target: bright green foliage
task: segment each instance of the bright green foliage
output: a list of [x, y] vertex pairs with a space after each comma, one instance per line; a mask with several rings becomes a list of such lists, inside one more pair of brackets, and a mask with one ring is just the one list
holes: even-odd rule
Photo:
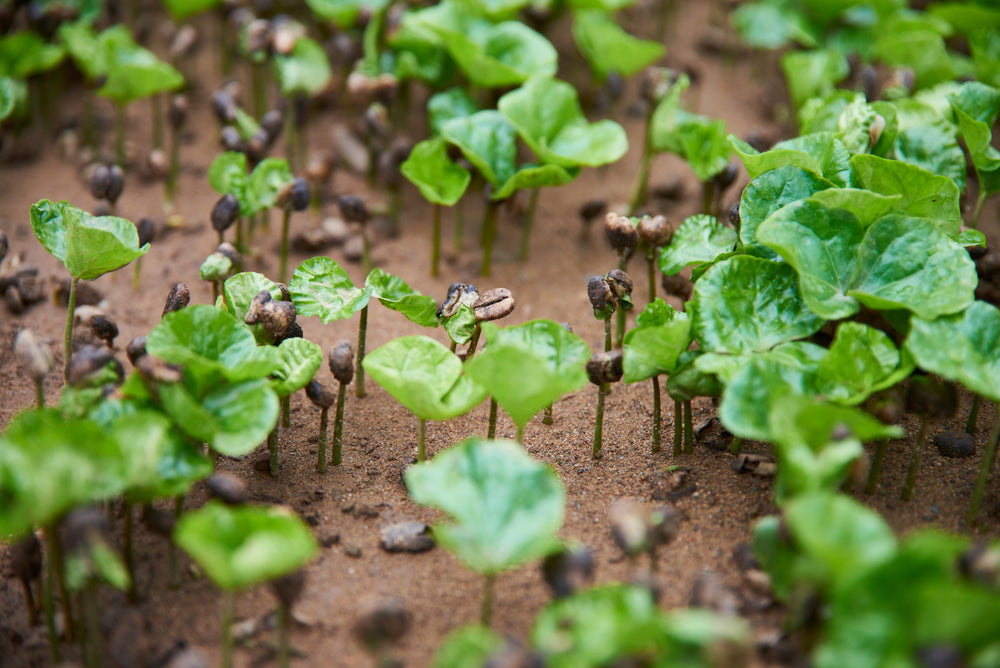
[[10, 77], [0, 76], [0, 123], [7, 118], [13, 115], [18, 106], [19, 101], [23, 103], [24, 93], [24, 83]]
[[760, 226], [772, 213], [793, 202], [808, 198], [815, 193], [835, 187], [833, 183], [821, 177], [818, 173], [789, 164], [766, 171], [751, 180], [743, 192], [740, 201], [740, 237], [744, 246], [763, 257], [770, 258], [776, 257], [773, 251], [761, 245], [757, 238], [757, 231]]
[[480, 110], [464, 88], [454, 87], [433, 95], [429, 99], [427, 105], [427, 111], [431, 134], [435, 136], [440, 135], [443, 125], [451, 119], [469, 116]]
[[64, 565], [67, 589], [77, 592], [85, 588], [90, 582], [97, 581], [104, 582], [122, 591], [126, 591], [130, 587], [131, 579], [120, 554], [115, 550], [101, 537], [95, 536], [76, 550], [66, 554]]
[[826, 353], [826, 349], [808, 341], [789, 341], [764, 352], [747, 352], [736, 354], [706, 352], [699, 355], [694, 362], [696, 368], [705, 373], [714, 375], [724, 385], [728, 385], [742, 368], [750, 361], [766, 359], [780, 364], [793, 366], [799, 368], [813, 368]]
[[411, 496], [419, 504], [438, 508], [450, 516], [450, 521], [439, 522], [433, 527], [436, 541], [451, 551], [471, 570], [486, 575], [493, 575], [546, 556], [558, 547], [557, 533], [564, 521], [565, 491], [557, 474], [549, 465], [536, 462], [515, 442], [468, 439], [445, 450], [429, 462], [413, 465], [406, 470], [404, 477]]
[[690, 342], [690, 330], [691, 322], [686, 313], [677, 311], [659, 297], [645, 307], [643, 312], [636, 317], [636, 327], [626, 333], [624, 340], [623, 355], [624, 379], [626, 383], [638, 382], [661, 374], [673, 372], [677, 365], [679, 356], [686, 350]]
[[64, 265], [74, 279], [92, 280], [108, 272], [116, 270], [148, 252], [149, 244], [138, 248], [138, 236], [135, 225], [126, 219], [112, 216], [96, 217], [64, 201], [53, 203], [48, 199], [34, 203], [30, 210], [32, 228], [37, 239], [47, 251]]
[[367, 305], [371, 297], [370, 291], [355, 287], [346, 271], [333, 260], [327, 257], [317, 257], [302, 262], [296, 269], [289, 284], [289, 289], [298, 314], [306, 316], [319, 316], [324, 325], [336, 320], [347, 318]]
[[247, 175], [247, 160], [245, 154], [231, 151], [218, 154], [208, 169], [208, 180], [213, 189], [220, 194], [231, 194], [239, 201], [241, 215], [248, 216], [274, 206], [279, 192], [283, 187], [294, 179], [286, 159], [266, 158], [256, 165], [251, 173]]
[[271, 387], [279, 397], [287, 396], [304, 387], [312, 380], [322, 365], [323, 355], [321, 348], [316, 344], [304, 338], [297, 337], [284, 340], [277, 348], [278, 356], [278, 366], [272, 373]]
[[49, 43], [36, 32], [28, 30], [11, 33], [0, 39], [0, 76], [22, 79], [53, 69], [62, 61], [65, 55], [65, 50], [61, 45]]
[[751, 47], [766, 49], [777, 49], [796, 42], [806, 47], [817, 47], [817, 37], [813, 34], [815, 29], [801, 12], [790, 11], [790, 2], [764, 2], [752, 2], [741, 4], [733, 13], [731, 19], [744, 41]]
[[431, 203], [447, 206], [453, 206], [464, 194], [471, 180], [471, 174], [465, 169], [448, 158], [446, 144], [443, 139], [437, 137], [422, 141], [415, 145], [400, 169], [402, 174], [419, 189], [423, 197]]
[[227, 590], [239, 590], [277, 578], [301, 568], [318, 553], [317, 541], [306, 524], [290, 510], [282, 507], [250, 506], [229, 507], [213, 499], [199, 510], [187, 514], [178, 522], [173, 538], [207, 574], [218, 587]]
[[421, 420], [444, 420], [461, 415], [482, 402], [487, 392], [463, 373], [462, 362], [443, 345], [425, 336], [408, 336], [395, 339], [366, 355], [363, 364], [365, 370], [381, 386]]
[[836, 49], [817, 49], [806, 51], [789, 51], [781, 57], [781, 67], [784, 72], [793, 104], [797, 109], [808, 99], [825, 95], [833, 91], [837, 84], [849, 74], [850, 68], [845, 55]]
[[479, 385], [485, 389], [521, 428], [538, 412], [567, 394], [586, 386], [588, 381], [584, 366], [590, 357], [590, 350], [584, 341], [559, 324], [549, 320], [534, 320], [518, 326], [502, 329], [490, 323], [483, 323], [481, 327], [488, 343], [485, 351], [472, 357], [465, 366], [465, 372]]
[[874, 44], [875, 55], [888, 65], [898, 67], [909, 67], [914, 71], [917, 88], [929, 88], [941, 82], [953, 79], [959, 73], [948, 52], [942, 35], [933, 30], [920, 27], [901, 26], [901, 29], [882, 32]]
[[1000, 33], [995, 30], [982, 30], [969, 35], [969, 44], [974, 66], [976, 79], [991, 86], [1000, 87]]
[[612, 73], [617, 73], [624, 77], [630, 77], [659, 60], [665, 54], [665, 47], [660, 42], [638, 39], [622, 29], [608, 12], [597, 9], [580, 9], [574, 12], [572, 31], [574, 41], [597, 75], [598, 79], [602, 80]]
[[765, 172], [785, 166], [799, 167], [806, 172], [821, 176], [835, 185], [846, 188], [850, 183], [850, 154], [833, 132], [818, 132], [797, 137], [777, 143], [769, 150], [762, 153], [732, 134], [728, 135], [728, 140], [742, 161], [751, 179], [755, 179]]
[[199, 275], [202, 280], [209, 281], [220, 281], [226, 278], [232, 270], [233, 264], [231, 259], [219, 253], [213, 253], [206, 258], [199, 269]]
[[498, 103], [498, 109], [543, 163], [553, 163], [564, 167], [587, 166], [594, 167], [615, 162], [626, 153], [628, 145], [624, 129], [615, 121], [605, 120], [589, 123], [581, 110], [575, 88], [567, 83], [553, 78], [537, 77], [529, 80], [519, 88], [501, 97]]
[[914, 363], [908, 354], [900, 352], [885, 333], [880, 330], [855, 322], [844, 322], [839, 325], [835, 337], [828, 350], [818, 362], [819, 392], [830, 400], [845, 405], [858, 405], [873, 393], [886, 389], [903, 380], [913, 371]]
[[175, 23], [180, 23], [196, 15], [218, 6], [222, 4], [222, 0], [163, 0], [163, 3], [172, 19]]
[[734, 229], [722, 225], [715, 217], [703, 214], [698, 214], [685, 219], [674, 234], [669, 244], [661, 248], [659, 252], [658, 266], [665, 275], [675, 275], [688, 266], [696, 266], [713, 262], [721, 255], [733, 250], [737, 241], [737, 235]]
[[811, 310], [827, 319], [842, 319], [858, 312], [862, 304], [875, 309], [906, 309], [926, 318], [957, 312], [972, 302], [977, 279], [974, 265], [964, 249], [941, 232], [931, 220], [894, 214], [884, 216], [866, 228], [852, 214], [840, 209], [830, 210], [809, 200], [787, 206], [767, 219], [757, 232], [758, 240], [779, 253], [798, 273], [803, 298]]
[[713, 119], [686, 111], [680, 107], [680, 95], [691, 83], [686, 75], [681, 75], [678, 80], [660, 101], [652, 115], [649, 130], [652, 149], [657, 152], [669, 152], [684, 158], [701, 181], [707, 181], [726, 167], [732, 150], [728, 141], [724, 120]]
[[892, 103], [897, 115], [898, 129], [897, 135], [893, 140], [891, 156], [901, 161], [919, 166], [935, 174], [951, 178], [960, 190], [964, 189], [966, 181], [966, 159], [958, 140], [956, 129], [950, 120], [929, 104], [912, 98], [905, 98]]
[[436, 650], [431, 663], [431, 668], [481, 668], [489, 659], [492, 654], [504, 647], [504, 639], [497, 633], [482, 625], [476, 624], [461, 627], [450, 633]]
[[952, 237], [956, 236], [962, 223], [959, 201], [960, 195], [958, 188], [952, 179], [934, 174], [918, 166], [870, 155], [856, 155], [851, 158], [852, 184], [858, 188], [863, 188], [882, 195], [900, 195], [904, 198], [897, 213], [904, 213], [910, 216], [934, 220], [946, 235]]
[[295, 42], [292, 52], [286, 55], [275, 54], [273, 58], [276, 76], [283, 95], [304, 94], [308, 96], [315, 96], [324, 90], [330, 83], [332, 76], [332, 71], [328, 57], [320, 44], [308, 37], [300, 36]]
[[122, 105], [160, 93], [180, 88], [184, 82], [183, 76], [169, 64], [161, 61], [150, 51], [136, 44], [129, 29], [120, 24], [107, 29], [98, 36], [100, 54], [99, 59], [103, 64], [107, 79], [98, 91], [99, 95], [109, 98]]
[[703, 372], [697, 368], [697, 361], [704, 353], [698, 350], [684, 351], [678, 358], [675, 368], [670, 374], [667, 380], [666, 389], [671, 398], [676, 401], [688, 401], [698, 396], [719, 396], [722, 392], [722, 387], [715, 375]]
[[1000, 152], [991, 145], [993, 125], [1000, 109], [1000, 90], [975, 82], [964, 84], [960, 93], [949, 97], [961, 135], [967, 145], [980, 185], [980, 199], [1000, 190]]
[[424, 295], [414, 290], [400, 278], [388, 273], [381, 269], [377, 268], [371, 271], [365, 280], [365, 289], [385, 307], [403, 314], [408, 320], [424, 327], [436, 327], [438, 323], [436, 312], [436, 303], [433, 297]]
[[725, 388], [718, 409], [719, 419], [730, 432], [744, 439], [767, 441], [778, 440], [770, 428], [770, 416], [774, 408], [798, 396], [813, 396], [817, 393], [815, 364], [814, 360], [762, 355], [750, 357], [732, 376]]
[[[241, 272], [230, 277], [223, 283], [223, 295], [225, 309], [240, 323], [245, 324], [245, 319], [253, 299], [262, 291], [267, 290], [271, 295], [272, 299], [278, 300], [282, 299], [282, 291], [279, 285], [262, 274], [255, 272]], [[273, 342], [271, 337], [260, 324], [247, 325], [253, 334], [257, 344], [269, 344]]]
[[65, 22], [60, 25], [57, 33], [61, 42], [63, 42], [67, 51], [77, 67], [90, 81], [94, 81], [106, 71], [105, 56], [101, 42], [90, 23], [83, 20], [78, 20], [73, 22]]
[[478, 322], [473, 311], [472, 307], [467, 304], [462, 304], [454, 315], [448, 318], [442, 318], [441, 323], [443, 327], [448, 334], [449, 338], [457, 344], [463, 345], [469, 343], [473, 335], [476, 326]]
[[306, 0], [306, 4], [319, 16], [332, 22], [340, 29], [348, 29], [356, 26], [359, 13], [363, 10], [372, 15], [382, 12], [389, 4], [389, 0]]

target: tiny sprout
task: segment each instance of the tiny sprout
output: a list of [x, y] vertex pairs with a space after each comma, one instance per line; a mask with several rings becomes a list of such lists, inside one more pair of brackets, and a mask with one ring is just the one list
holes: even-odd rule
[[211, 496], [217, 498], [227, 505], [242, 505], [250, 502], [250, 493], [246, 485], [241, 479], [229, 472], [216, 472], [205, 479], [206, 487]]
[[595, 418], [595, 426], [593, 446], [593, 458], [598, 460], [601, 456], [604, 404], [605, 398], [609, 391], [609, 383], [618, 381], [623, 376], [623, 356], [620, 350], [595, 353], [586, 365], [586, 370], [591, 383], [598, 385], [598, 400]]
[[97, 314], [90, 319], [90, 327], [95, 337], [105, 342], [108, 348], [112, 350], [114, 339], [119, 335], [119, 330], [115, 322], [103, 315]]
[[238, 201], [233, 194], [227, 193], [218, 200], [213, 207], [211, 213], [211, 220], [213, 228], [218, 232], [220, 244], [223, 240], [223, 232], [231, 226], [238, 218], [240, 211], [240, 206]]
[[218, 245], [215, 252], [227, 258], [235, 265], [239, 261], [240, 257], [236, 247], [226, 241]]
[[609, 242], [614, 250], [618, 253], [620, 266], [624, 263], [624, 255], [638, 244], [638, 233], [635, 226], [630, 218], [610, 211], [605, 218], [605, 232]]
[[[152, 243], [155, 238], [155, 225], [152, 219], [148, 217], [143, 217], [136, 226], [139, 240], [137, 244], [141, 247], [148, 243]], [[137, 261], [141, 259], [137, 257]]]
[[265, 156], [270, 145], [273, 140], [266, 130], [263, 128], [250, 137], [245, 146], [245, 151], [248, 157], [251, 162], [259, 162]]
[[19, 367], [34, 381], [36, 389], [36, 401], [38, 408], [44, 408], [44, 379], [52, 368], [54, 363], [51, 353], [46, 345], [29, 329], [20, 330], [14, 342], [14, 353]]
[[271, 40], [275, 53], [283, 55], [287, 55], [291, 54], [294, 48], [296, 41], [305, 34], [305, 30], [302, 24], [283, 15], [279, 15], [274, 17], [271, 30], [272, 34]]
[[305, 167], [306, 178], [314, 184], [319, 184], [324, 183], [329, 179], [332, 172], [332, 160], [329, 154], [324, 153], [322, 154], [314, 154], [310, 156]]
[[161, 318], [168, 313], [177, 311], [187, 306], [190, 302], [190, 292], [187, 286], [182, 283], [177, 283], [172, 287], [167, 299], [163, 310], [161, 314]]
[[593, 580], [595, 567], [593, 551], [584, 546], [574, 545], [565, 547], [545, 558], [542, 563], [542, 577], [551, 590], [554, 598], [565, 598], [584, 588]]
[[604, 277], [614, 298], [617, 315], [617, 327], [615, 347], [621, 349], [623, 342], [626, 325], [625, 319], [626, 311], [632, 309], [631, 293], [634, 285], [630, 276], [621, 269], [614, 269]]
[[327, 468], [326, 457], [328, 410], [336, 401], [336, 397], [327, 386], [314, 379], [305, 386], [305, 392], [309, 400], [317, 407], [321, 409], [318, 443], [318, 452], [316, 469], [318, 473], [325, 473]]
[[650, 539], [646, 518], [645, 509], [637, 502], [627, 499], [619, 499], [613, 504], [609, 514], [610, 529], [612, 538], [616, 546], [631, 560], [649, 549]]
[[609, 310], [614, 311], [614, 296], [609, 285], [605, 280], [604, 276], [596, 275], [589, 280], [587, 289], [590, 302], [596, 317], [604, 317], [600, 314]]
[[276, 205], [283, 210], [283, 214], [280, 253], [279, 279], [283, 284], [287, 279], [287, 263], [289, 244], [290, 216], [292, 211], [303, 211], [308, 207], [310, 199], [310, 187], [304, 178], [298, 177], [283, 186], [276, 197]]
[[346, 393], [346, 388], [353, 378], [354, 372], [354, 348], [348, 340], [342, 340], [337, 342], [330, 352], [329, 359], [329, 368], [339, 383], [337, 398], [337, 406], [334, 425], [334, 434], [331, 455], [331, 465], [339, 465], [342, 460], [342, 436], [344, 404]]
[[640, 81], [640, 91], [643, 98], [654, 105], [662, 99], [676, 82], [678, 78], [678, 73], [674, 70], [670, 68], [660, 67], [649, 67], [644, 71]]
[[131, 365], [136, 366], [139, 359], [146, 355], [146, 336], [139, 336], [132, 339], [126, 347], [126, 353]]

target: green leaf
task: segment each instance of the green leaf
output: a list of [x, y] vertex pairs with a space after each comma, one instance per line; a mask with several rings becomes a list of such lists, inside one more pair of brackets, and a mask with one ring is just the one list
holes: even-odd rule
[[872, 191], [858, 188], [831, 188], [824, 190], [820, 190], [806, 198], [807, 201], [831, 210], [843, 210], [854, 216], [863, 227], [868, 227], [877, 220], [888, 214], [897, 212], [900, 208], [903, 201], [902, 195], [881, 195]]
[[838, 403], [848, 405], [858, 405], [873, 393], [891, 387], [910, 375], [914, 368], [913, 361], [908, 355], [902, 355], [884, 332], [856, 322], [845, 322], [840, 324], [830, 348], [819, 362], [818, 369], [819, 373], [818, 386], [821, 393], [827, 398]]
[[968, 149], [980, 183], [981, 198], [1000, 191], [1000, 152], [991, 145], [992, 137], [992, 126], [996, 119], [1000, 103], [1000, 90], [975, 82], [971, 82], [964, 85], [962, 90], [958, 95], [948, 96], [958, 122], [959, 129]]
[[421, 420], [444, 420], [461, 415], [480, 403], [485, 397], [486, 391], [462, 375], [462, 362], [448, 348], [425, 336], [408, 336], [395, 339], [366, 355], [363, 365], [368, 374], [381, 386]]
[[442, 318], [441, 322], [443, 327], [448, 334], [450, 339], [457, 344], [464, 345], [470, 341], [478, 322], [473, 311], [472, 307], [466, 304], [461, 304], [457, 312], [449, 318]]
[[244, 153], [229, 151], [218, 154], [213, 160], [208, 171], [208, 181], [212, 188], [220, 194], [232, 194], [240, 204], [240, 215], [248, 216], [252, 213], [248, 193], [247, 157]]
[[485, 110], [463, 117], [452, 118], [441, 126], [441, 135], [450, 143], [460, 148], [465, 156], [493, 186], [497, 189], [512, 177], [516, 169], [516, 132], [499, 111]]
[[0, 124], [4, 120], [12, 115], [17, 105], [17, 82], [12, 78], [0, 76]]
[[568, 394], [586, 386], [588, 379], [584, 367], [590, 356], [590, 350], [584, 341], [559, 324], [549, 320], [534, 320], [518, 326], [501, 329], [491, 323], [481, 324], [488, 343], [485, 351], [472, 357], [465, 365], [465, 373], [477, 384], [485, 389], [522, 429], [537, 412]]
[[678, 136], [682, 149], [680, 154], [688, 163], [700, 181], [706, 182], [727, 167], [732, 150], [728, 141], [725, 121], [721, 119], [713, 119], [681, 111], [679, 115], [682, 120], [678, 127]]
[[216, 252], [208, 256], [199, 269], [199, 275], [202, 280], [215, 282], [220, 281], [226, 278], [232, 270], [233, 266], [232, 260], [226, 256]]
[[348, 318], [366, 306], [371, 296], [371, 290], [356, 288], [347, 273], [333, 260], [327, 257], [317, 257], [305, 261], [296, 268], [289, 284], [289, 289], [298, 314], [307, 316], [318, 315], [323, 323], [327, 324], [335, 320]]
[[953, 237], [957, 235], [962, 222], [959, 204], [960, 194], [956, 184], [949, 178], [936, 175], [918, 166], [870, 155], [857, 155], [851, 158], [852, 183], [857, 187], [885, 195], [902, 195], [903, 201], [897, 212], [936, 221], [944, 233]]
[[120, 105], [126, 105], [134, 101], [156, 94], [178, 89], [184, 84], [184, 77], [169, 64], [161, 61], [150, 51], [136, 44], [129, 30], [120, 24], [104, 31], [98, 37], [106, 69], [107, 77], [102, 87], [97, 91], [99, 95], [110, 98]]
[[763, 249], [765, 257], [776, 257], [771, 250], [761, 245], [757, 238], [757, 231], [761, 224], [774, 212], [791, 203], [805, 199], [820, 191], [834, 188], [834, 184], [815, 173], [797, 166], [788, 165], [767, 171], [752, 179], [742, 193], [740, 204], [740, 239], [746, 248]]
[[431, 663], [431, 668], [482, 668], [494, 653], [501, 649], [504, 645], [504, 639], [495, 632], [482, 625], [468, 625], [459, 628], [449, 634], [436, 650]]
[[841, 209], [831, 210], [809, 200], [787, 206], [770, 217], [758, 230], [758, 239], [780, 254], [798, 273], [803, 297], [811, 310], [827, 319], [845, 318], [859, 311], [861, 304], [878, 309], [907, 309], [927, 319], [961, 310], [971, 302], [977, 280], [974, 265], [964, 248], [947, 238], [932, 221], [893, 214], [884, 216], [866, 228], [850, 213]]
[[164, 0], [163, 3], [174, 22], [178, 24], [183, 22], [189, 18], [214, 8], [222, 4], [222, 0]]
[[668, 377], [666, 387], [669, 396], [676, 401], [688, 401], [699, 396], [719, 396], [722, 392], [722, 387], [715, 375], [703, 372], [697, 368], [697, 359], [705, 353], [697, 350], [691, 350], [681, 353], [674, 371]]
[[282, 158], [265, 158], [254, 168], [249, 177], [246, 194], [249, 208], [252, 213], [262, 211], [275, 206], [278, 194], [282, 188], [294, 179], [287, 160]]
[[925, 29], [905, 29], [896, 31], [882, 32], [875, 43], [874, 48], [876, 56], [890, 66], [911, 68], [916, 76], [916, 88], [928, 88], [938, 83], [955, 78], [957, 71], [948, 53], [942, 36], [931, 30]]
[[1000, 401], [1000, 310], [982, 301], [974, 301], [962, 312], [933, 320], [927, 320], [919, 317], [911, 318], [910, 330], [904, 345], [921, 368], [959, 382], [971, 391], [995, 401]]
[[[890, 124], [888, 120], [876, 111], [874, 105], [869, 104], [859, 97], [846, 104], [837, 118], [838, 137], [850, 154], [879, 154], [880, 145], [884, 147], [888, 140], [883, 142], [883, 135], [895, 134], [893, 130], [889, 129]], [[895, 108], [888, 104], [885, 108], [887, 113]]]
[[895, 156], [898, 160], [921, 167], [934, 174], [950, 178], [961, 192], [965, 187], [966, 179], [966, 163], [965, 156], [953, 130], [945, 121], [934, 124], [900, 130], [893, 146]]
[[163, 360], [184, 366], [186, 371], [203, 377], [215, 372], [232, 382], [263, 378], [274, 371], [278, 364], [278, 351], [272, 346], [258, 346], [252, 333], [228, 312], [208, 305], [192, 305], [166, 315], [147, 337], [147, 351]]
[[107, 66], [104, 60], [105, 55], [97, 36], [90, 22], [81, 19], [71, 22], [63, 22], [58, 29], [58, 35], [77, 68], [92, 82], [106, 72]]
[[74, 279], [91, 280], [125, 265], [148, 252], [149, 244], [138, 248], [138, 236], [135, 225], [126, 219], [110, 216], [95, 217], [63, 200], [56, 204], [47, 199], [36, 202], [30, 209], [31, 225], [37, 239], [47, 251], [64, 265]]
[[765, 352], [748, 352], [733, 354], [707, 352], [699, 355], [694, 361], [695, 367], [702, 372], [715, 376], [724, 385], [728, 385], [739, 371], [752, 360], [770, 360], [780, 364], [805, 369], [813, 369], [826, 353], [827, 349], [807, 341], [792, 341], [780, 344]]
[[557, 474], [549, 465], [536, 462], [514, 442], [468, 439], [441, 452], [430, 461], [408, 467], [404, 476], [411, 497], [419, 504], [439, 508], [452, 519], [434, 525], [435, 540], [454, 553], [468, 567], [478, 573], [492, 575], [544, 557], [558, 547], [557, 533], [564, 521], [565, 492]]
[[975, 69], [975, 78], [982, 82], [995, 87], [1000, 86], [1000, 32], [985, 30], [969, 35], [968, 39]]
[[778, 49], [796, 42], [810, 48], [818, 46], [818, 39], [814, 35], [815, 29], [811, 26], [802, 13], [790, 9], [789, 3], [767, 2], [742, 3], [731, 15], [731, 20], [745, 42], [752, 48], [765, 49]]
[[293, 51], [289, 55], [274, 54], [274, 63], [276, 76], [283, 94], [287, 97], [296, 94], [304, 94], [311, 97], [319, 94], [328, 86], [332, 78], [332, 70], [325, 51], [317, 42], [305, 36], [301, 36], [296, 39]]
[[480, 110], [464, 88], [456, 87], [434, 94], [427, 102], [427, 113], [432, 136], [440, 135], [443, 125], [448, 121], [454, 118], [461, 118], [470, 116]]
[[65, 50], [61, 45], [49, 43], [36, 32], [29, 30], [23, 30], [6, 36], [0, 39], [0, 76], [22, 79], [50, 70], [58, 65], [65, 56]]
[[407, 159], [400, 167], [401, 173], [420, 190], [422, 196], [431, 203], [446, 206], [453, 206], [464, 194], [471, 180], [471, 174], [465, 169], [448, 158], [445, 140], [438, 138], [432, 138], [420, 142], [414, 146]]
[[623, 355], [624, 379], [626, 383], [633, 383], [666, 373], [672, 373], [677, 365], [679, 356], [686, 350], [690, 342], [690, 320], [686, 313], [676, 311], [659, 297], [645, 307], [643, 312], [636, 317], [636, 327], [626, 333], [624, 340]]
[[622, 29], [608, 12], [600, 10], [576, 10], [573, 15], [572, 35], [577, 46], [601, 81], [612, 73], [617, 73], [624, 77], [630, 77], [659, 60], [666, 51], [664, 45], [656, 41], [638, 39]]
[[649, 136], [652, 149], [657, 152], [663, 152], [668, 151], [680, 155], [683, 150], [677, 135], [681, 115], [680, 100], [682, 93], [690, 86], [690, 81], [686, 74], [681, 74], [676, 81], [659, 101], [650, 120]]
[[318, 552], [317, 542], [308, 526], [288, 508], [273, 506], [243, 506], [229, 507], [213, 499], [199, 510], [185, 514], [178, 523], [174, 533], [174, 539], [208, 575], [218, 587], [228, 590], [239, 590], [277, 578], [299, 569], [311, 560]]
[[846, 187], [850, 182], [850, 155], [839, 139], [831, 132], [817, 132], [780, 142], [766, 152], [761, 153], [731, 133], [728, 137], [729, 142], [742, 161], [751, 180], [768, 171], [790, 165], [821, 176], [837, 186]]
[[559, 165], [551, 164], [534, 165], [529, 163], [518, 168], [511, 177], [496, 190], [491, 193], [491, 200], [505, 200], [519, 190], [537, 189], [542, 187], [563, 185], [573, 180], [579, 174], [579, 168], [565, 168]]
[[322, 365], [323, 355], [321, 348], [316, 344], [303, 338], [290, 338], [285, 340], [277, 347], [278, 357], [278, 366], [272, 373], [271, 387], [279, 397], [285, 397], [306, 386], [319, 370]]
[[618, 123], [608, 120], [589, 123], [583, 114], [575, 87], [557, 79], [539, 77], [531, 79], [517, 89], [500, 97], [498, 109], [542, 162], [557, 164], [565, 167], [584, 166], [594, 167], [614, 162], [624, 155], [628, 147], [625, 131]]
[[422, 295], [417, 291], [413, 289], [400, 278], [386, 272], [379, 267], [370, 272], [365, 281], [365, 290], [382, 303], [385, 307], [403, 314], [408, 320], [424, 327], [436, 327], [438, 323], [436, 312], [436, 303], [433, 297]]
[[832, 92], [838, 83], [848, 76], [850, 69], [846, 56], [836, 49], [814, 49], [806, 51], [789, 51], [782, 56], [780, 62], [794, 106], [798, 109], [808, 99], [823, 96]]
[[306, 0], [306, 4], [319, 16], [332, 22], [341, 30], [356, 27], [358, 16], [363, 10], [371, 16], [381, 12], [389, 5], [389, 0]]
[[[242, 272], [229, 277], [223, 284], [223, 295], [226, 309], [240, 323], [245, 325], [245, 319], [253, 299], [261, 292], [265, 290], [269, 291], [273, 299], [280, 300], [283, 295], [281, 285], [256, 272]], [[260, 324], [248, 326], [258, 344], [272, 344], [272, 338]]]
[[748, 440], [776, 441], [777, 437], [771, 428], [770, 415], [787, 401], [797, 396], [815, 396], [818, 392], [816, 387], [817, 373], [815, 363], [802, 360], [793, 361], [766, 356], [754, 356], [736, 372], [726, 386], [719, 404], [718, 415], [723, 425], [735, 435]]
[[711, 351], [735, 353], [750, 351], [765, 351], [783, 342], [806, 337], [817, 331], [824, 321], [807, 308], [800, 294], [795, 272], [789, 265], [747, 256], [737, 256], [714, 265], [695, 285], [693, 298], [688, 304], [692, 320], [692, 333], [703, 349]]
[[715, 217], [703, 214], [697, 214], [684, 220], [673, 236], [671, 242], [660, 249], [658, 264], [661, 271], [666, 275], [675, 275], [686, 267], [699, 265], [713, 262], [719, 255], [733, 250], [737, 240], [736, 231], [721, 224]]
[[276, 426], [279, 409], [278, 398], [265, 379], [234, 383], [227, 383], [202, 398], [202, 407], [213, 417], [214, 433], [209, 443], [213, 450], [231, 457], [240, 457], [253, 451]]

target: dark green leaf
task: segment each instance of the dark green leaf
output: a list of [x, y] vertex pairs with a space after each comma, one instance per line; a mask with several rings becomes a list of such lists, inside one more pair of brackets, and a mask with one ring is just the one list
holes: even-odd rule
[[371, 296], [371, 290], [356, 288], [347, 274], [336, 262], [327, 257], [317, 257], [305, 261], [296, 268], [289, 284], [289, 290], [298, 313], [307, 316], [318, 315], [324, 324], [340, 319], [348, 318], [366, 306]]
[[290, 338], [285, 340], [277, 347], [278, 357], [278, 366], [272, 373], [271, 387], [279, 397], [285, 397], [306, 386], [313, 378], [322, 366], [323, 356], [321, 348], [316, 344], [303, 338]]
[[767, 171], [790, 165], [821, 176], [838, 186], [845, 187], [850, 184], [850, 154], [833, 132], [817, 132], [781, 142], [762, 154], [745, 142], [730, 133], [728, 137], [730, 143], [743, 162], [750, 178], [754, 179]]
[[972, 82], [964, 85], [960, 93], [949, 97], [962, 135], [979, 178], [982, 196], [987, 196], [1000, 190], [1000, 152], [991, 145], [992, 137], [992, 127], [1000, 107], [1000, 91], [980, 83]]
[[713, 262], [719, 255], [733, 250], [737, 240], [736, 231], [721, 224], [715, 217], [703, 214], [697, 214], [684, 220], [673, 236], [670, 243], [660, 249], [658, 264], [661, 271], [666, 275], [675, 275], [686, 267], [699, 265]]
[[761, 245], [757, 238], [757, 229], [774, 212], [791, 203], [807, 198], [820, 191], [834, 188], [834, 184], [815, 173], [793, 165], [786, 165], [763, 173], [749, 182], [742, 195], [740, 202], [740, 239], [745, 247], [764, 249], [766, 257], [776, 257], [771, 250]]
[[129, 30], [120, 24], [104, 31], [98, 37], [103, 54], [103, 62], [107, 67], [105, 84], [98, 91], [99, 95], [110, 98], [120, 105], [126, 105], [134, 101], [156, 94], [178, 89], [184, 84], [184, 77], [169, 64], [161, 61], [150, 51], [136, 44]]
[[60, 45], [49, 43], [36, 32], [29, 30], [25, 30], [9, 34], [0, 40], [0, 76], [22, 79], [50, 70], [59, 64], [65, 56], [64, 48]]
[[675, 369], [667, 379], [666, 388], [670, 397], [676, 401], [688, 401], [699, 396], [705, 396], [718, 397], [722, 392], [722, 387], [715, 375], [702, 372], [697, 367], [696, 361], [703, 353], [696, 350], [682, 352], [679, 357]]
[[467, 116], [453, 118], [442, 125], [441, 134], [449, 142], [459, 147], [465, 156], [493, 186], [496, 191], [513, 176], [516, 169], [516, 131], [497, 110], [485, 110]]
[[858, 405], [873, 393], [890, 387], [910, 375], [914, 368], [913, 361], [906, 355], [901, 356], [899, 351], [884, 332], [860, 323], [844, 322], [838, 328], [834, 339], [828, 351], [819, 362], [819, 389], [825, 397], [840, 404]]

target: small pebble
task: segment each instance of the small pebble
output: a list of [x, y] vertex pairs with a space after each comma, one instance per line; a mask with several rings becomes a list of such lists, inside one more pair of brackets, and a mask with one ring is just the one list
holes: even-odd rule
[[975, 440], [973, 436], [968, 434], [964, 431], [952, 430], [936, 434], [933, 439], [934, 444], [940, 454], [945, 457], [954, 458], [965, 458], [973, 456], [976, 450]]
[[418, 521], [407, 521], [384, 526], [381, 531], [380, 545], [385, 552], [395, 553], [399, 552], [408, 553], [418, 553], [432, 549], [435, 544], [428, 525]]

